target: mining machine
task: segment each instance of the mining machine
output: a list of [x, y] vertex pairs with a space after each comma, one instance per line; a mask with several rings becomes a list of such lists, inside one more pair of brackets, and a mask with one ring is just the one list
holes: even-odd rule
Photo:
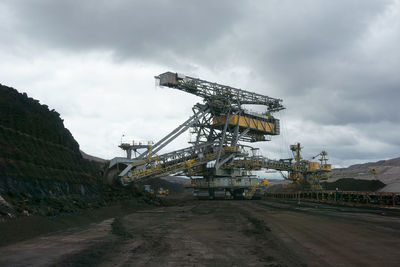
[[[201, 97], [203, 102], [193, 105], [193, 115], [180, 125], [156, 143], [148, 146], [134, 147], [126, 144], [122, 147], [128, 152], [135, 148], [135, 153], [139, 148], [144, 149], [136, 158], [115, 158], [110, 163], [110, 168], [117, 166], [122, 169], [118, 176], [120, 183], [124, 185], [153, 177], [157, 177], [174, 174], [182, 174], [190, 177], [194, 190], [194, 195], [199, 198], [252, 198], [257, 196], [258, 186], [265, 183], [247, 170], [239, 167], [224, 167], [236, 159], [245, 157], [249, 155], [248, 151], [252, 148], [248, 143], [269, 141], [271, 136], [280, 135], [280, 127], [279, 120], [272, 115], [283, 109], [282, 100], [259, 94], [171, 72], [166, 72], [155, 77], [160, 86], [167, 87], [183, 91]], [[189, 147], [163, 154], [159, 153], [162, 149], [190, 128], [195, 138]], [[252, 112], [245, 109], [245, 105], [255, 105], [263, 107], [263, 112]]]
[[223, 166], [229, 168], [235, 167], [250, 170], [254, 170], [271, 169], [279, 171], [284, 179], [292, 181], [292, 185], [303, 190], [321, 190], [322, 188], [320, 183], [328, 180], [331, 175], [332, 168], [330, 164], [327, 163], [328, 159], [328, 152], [323, 151], [311, 159], [314, 159], [319, 156], [321, 157], [318, 160], [322, 163], [303, 159], [301, 152], [302, 148], [299, 142], [293, 145], [290, 145], [290, 149], [293, 154], [293, 158], [276, 160], [271, 159], [261, 156], [255, 156], [239, 158]]
[[[248, 144], [272, 140], [271, 136], [280, 135], [280, 120], [274, 117], [274, 113], [283, 110], [282, 100], [256, 93], [171, 72], [166, 72], [155, 77], [160, 86], [180, 90], [200, 97], [203, 101], [192, 106], [193, 115], [164, 137], [154, 144], [126, 144], [119, 146], [127, 152], [127, 158], [116, 158], [110, 161], [110, 169], [117, 167], [118, 171], [118, 179], [123, 186], [130, 183], [144, 181], [149, 178], [170, 175], [184, 175], [190, 177], [195, 197], [202, 199], [252, 199], [261, 197], [261, 189], [267, 184], [252, 174], [252, 170], [267, 169], [273, 169], [289, 172], [289, 179], [296, 180], [318, 179], [318, 175], [327, 172], [327, 165], [317, 166], [302, 160], [300, 156], [300, 144], [293, 148], [295, 163], [290, 160], [272, 160], [249, 153], [257, 149]], [[190, 141], [190, 146], [182, 149], [162, 154], [158, 153], [189, 128], [194, 135], [194, 140]], [[253, 112], [246, 109], [249, 105], [261, 107], [262, 112]], [[137, 157], [131, 159], [132, 149]]]

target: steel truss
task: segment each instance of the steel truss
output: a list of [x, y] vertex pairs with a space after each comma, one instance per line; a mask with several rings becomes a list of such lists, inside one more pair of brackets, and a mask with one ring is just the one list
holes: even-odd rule
[[[197, 103], [193, 108], [193, 115], [188, 119], [136, 158], [119, 175], [122, 184], [138, 181], [153, 177], [179, 173], [183, 173], [189, 176], [203, 176], [204, 182], [196, 178], [196, 184], [203, 186], [213, 180], [215, 184], [221, 184], [220, 178], [235, 178], [235, 187], [231, 190], [232, 195], [238, 193], [237, 182], [241, 179], [253, 180], [241, 188], [243, 195], [252, 197], [256, 192], [258, 182], [254, 181], [247, 171], [253, 169], [239, 160], [249, 157], [243, 142], [249, 142], [270, 141], [270, 136], [279, 134], [279, 121], [272, 114], [283, 109], [282, 100], [259, 94], [170, 72], [166, 72], [156, 77], [160, 85], [184, 91], [202, 97], [203, 103]], [[190, 142], [191, 146], [186, 148], [158, 155], [160, 151], [189, 128], [195, 139]], [[243, 105], [262, 105], [266, 110], [262, 113], [248, 112]], [[213, 192], [222, 188], [213, 188]], [[270, 167], [263, 163], [263, 167]], [[207, 166], [211, 163], [212, 167]]]

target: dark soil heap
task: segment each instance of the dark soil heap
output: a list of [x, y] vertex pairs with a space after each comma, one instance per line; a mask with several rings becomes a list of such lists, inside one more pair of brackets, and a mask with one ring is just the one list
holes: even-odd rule
[[[15, 179], [43, 180], [52, 179], [62, 182], [76, 182], [80, 183], [91, 184], [96, 181], [96, 177], [99, 173], [99, 166], [82, 158], [79, 150], [79, 146], [70, 133], [64, 126], [59, 114], [53, 110], [50, 111], [46, 105], [41, 105], [38, 101], [28, 97], [25, 93], [21, 94], [14, 89], [1, 85], [0, 90], [0, 174], [2, 178], [7, 177]], [[4, 182], [7, 179], [1, 179], [0, 191], [4, 192], [10, 184]]]
[[49, 110], [47, 105], [41, 105], [38, 101], [18, 92], [14, 89], [0, 84], [0, 219], [20, 215], [39, 214], [50, 216], [65, 212], [73, 212], [82, 208], [102, 206], [110, 202], [131, 198], [136, 194], [142, 194], [133, 188], [115, 190], [102, 184], [102, 171], [105, 164], [83, 159], [78, 144], [74, 139], [69, 130], [65, 128], [59, 113], [54, 110]]
[[373, 192], [378, 190], [384, 187], [386, 185], [385, 184], [378, 180], [365, 180], [349, 178], [344, 178], [338, 180], [334, 182], [326, 182], [322, 183], [322, 186], [324, 190], [336, 190], [336, 187], [338, 190], [347, 191], [366, 191]]

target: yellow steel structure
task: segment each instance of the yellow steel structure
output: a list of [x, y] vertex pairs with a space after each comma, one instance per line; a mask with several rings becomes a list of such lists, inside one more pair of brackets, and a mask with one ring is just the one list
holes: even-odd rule
[[157, 192], [157, 196], [160, 197], [164, 197], [169, 195], [169, 189], [164, 189], [161, 187], [160, 187]]
[[[180, 170], [187, 170], [190, 174], [192, 168], [196, 167], [199, 163], [213, 161], [217, 156], [217, 152], [212, 152], [210, 153], [204, 154], [202, 158], [188, 159], [183, 158], [176, 161], [177, 162], [168, 166], [165, 166], [157, 161], [158, 156], [155, 156], [146, 162], [152, 162], [156, 163], [151, 166], [151, 167], [140, 170], [135, 170], [126, 175], [122, 177], [122, 182], [127, 183], [140, 179], [144, 177], [153, 176], [155, 177], [158, 176], [166, 175], [172, 172], [176, 172]], [[236, 146], [228, 146], [222, 148], [221, 154], [224, 155], [228, 153], [237, 152], [239, 148]]]
[[325, 170], [330, 171], [332, 170], [332, 165], [330, 164], [322, 164], [321, 166], [321, 170]]
[[274, 122], [268, 121], [268, 118], [257, 117], [253, 117], [246, 115], [239, 115], [231, 114], [228, 116], [215, 116], [213, 119], [213, 126], [223, 126], [226, 122], [227, 118], [229, 126], [234, 126], [239, 125], [239, 127], [245, 129], [250, 128], [250, 131], [254, 131], [265, 135], [267, 134], [272, 135], [276, 134], [276, 126]]
[[241, 159], [237, 159], [224, 165], [225, 168], [230, 168], [234, 167], [239, 168], [243, 168], [249, 170], [259, 170], [264, 168], [269, 169], [274, 169], [280, 171], [287, 171], [288, 173], [286, 179], [296, 182], [300, 181], [304, 181], [313, 186], [319, 186], [319, 182], [328, 179], [331, 175], [332, 165], [327, 163], [326, 164], [328, 152], [324, 151], [319, 154], [322, 159], [320, 159], [321, 163], [303, 160], [301, 154], [301, 145], [299, 143], [290, 146], [294, 156], [294, 163], [290, 160], [272, 160], [262, 157], [245, 157]]
[[317, 170], [319, 166], [319, 163], [317, 162], [309, 162], [309, 170]]
[[258, 185], [256, 184], [254, 184], [251, 188], [251, 190], [247, 192], [247, 198], [250, 198], [251, 199], [255, 193]]

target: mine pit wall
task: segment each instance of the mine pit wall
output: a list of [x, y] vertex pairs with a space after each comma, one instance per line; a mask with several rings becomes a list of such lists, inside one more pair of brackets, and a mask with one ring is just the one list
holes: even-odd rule
[[63, 181], [63, 182], [51, 180], [37, 179], [18, 177], [11, 177], [0, 175], [0, 196], [8, 195], [15, 196], [22, 199], [27, 198], [48, 198], [83, 197], [94, 198], [98, 197], [101, 193], [98, 185], [94, 185], [82, 183], [78, 183]]
[[73, 211], [80, 207], [102, 205], [107, 194], [101, 180], [103, 168], [102, 164], [83, 159], [78, 144], [70, 133], [64, 126], [59, 114], [55, 110], [50, 111], [46, 105], [42, 105], [36, 100], [30, 98], [25, 94], [21, 94], [12, 88], [0, 85], [0, 218], [17, 216], [19, 214], [37, 214], [50, 215], [54, 213]]

